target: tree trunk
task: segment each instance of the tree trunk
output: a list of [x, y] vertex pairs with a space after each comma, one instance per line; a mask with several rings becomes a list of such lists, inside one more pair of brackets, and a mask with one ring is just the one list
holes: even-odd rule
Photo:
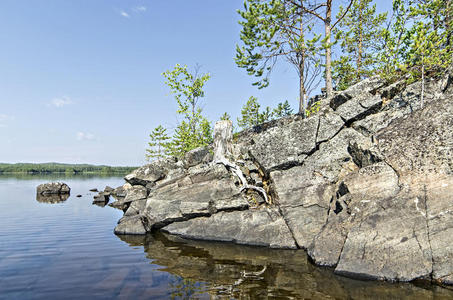
[[300, 60], [298, 68], [299, 76], [299, 114], [303, 116], [305, 119], [306, 115], [305, 91], [304, 80], [304, 73], [305, 51], [304, 39], [303, 16], [304, 12], [303, 7], [303, 0], [301, 0], [300, 21], [300, 35], [301, 47]]
[[[306, 108], [307, 110], [305, 98], [304, 81], [303, 75], [300, 75], [299, 82], [299, 114], [303, 116], [304, 119], [306, 116]], [[303, 72], [303, 66], [302, 69], [299, 65], [299, 72]]]
[[245, 176], [240, 167], [233, 162], [228, 159], [232, 156], [232, 140], [233, 136], [232, 123], [230, 120], [222, 120], [217, 122], [214, 127], [214, 151], [213, 162], [216, 164], [222, 164], [235, 175], [237, 176], [240, 181], [242, 186], [239, 192], [242, 192], [250, 189], [256, 191], [262, 195], [266, 203], [271, 204], [270, 198], [268, 196], [264, 188], [253, 185], [249, 185]]
[[364, 8], [362, 4], [363, 4], [363, 0], [360, 0], [359, 9], [359, 25], [358, 23], [359, 29], [359, 36], [358, 47], [357, 66], [357, 78], [360, 82], [361, 78], [361, 73], [362, 55], [362, 51], [363, 45], [362, 47], [363, 39], [363, 28], [362, 11]]
[[331, 44], [330, 46], [331, 38], [331, 18], [332, 0], [327, 0], [326, 5], [325, 31], [326, 41], [326, 56], [325, 73], [326, 87], [327, 97], [328, 97], [332, 96], [333, 92], [332, 80], [331, 59]]
[[[421, 76], [422, 74], [421, 81], [422, 79], [421, 94], [421, 108], [423, 108], [424, 104], [424, 98], [425, 82], [424, 73], [425, 71], [424, 66], [424, 62], [422, 61], [422, 73]], [[422, 56], [422, 60], [425, 59]]]
[[453, 14], [452, 1], [453, 0], [447, 0], [446, 4], [446, 8], [445, 25], [445, 29], [447, 33], [447, 40], [446, 42], [447, 48], [450, 52], [452, 49], [452, 38], [453, 30], [451, 27], [451, 19]]
[[232, 148], [233, 130], [233, 126], [232, 121], [228, 120], [222, 120], [215, 123], [214, 130], [214, 154], [213, 161], [217, 161], [227, 157], [231, 156], [232, 152]]

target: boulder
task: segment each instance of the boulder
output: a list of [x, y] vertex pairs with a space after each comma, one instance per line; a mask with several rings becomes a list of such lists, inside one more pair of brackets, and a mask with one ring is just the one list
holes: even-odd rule
[[110, 197], [109, 199], [110, 194], [102, 192], [98, 192], [100, 193], [98, 194], [93, 197], [94, 199], [92, 203], [100, 206], [104, 206], [108, 204]]
[[108, 186], [107, 185], [104, 189], [104, 193], [108, 193], [111, 194], [114, 190], [112, 187]]
[[70, 192], [70, 188], [67, 184], [60, 182], [53, 182], [51, 183], [47, 183], [39, 185], [38, 184], [37, 190], [37, 194], [40, 195], [47, 195], [58, 194], [56, 195], [63, 194], [69, 194]]
[[197, 165], [203, 163], [207, 163], [211, 161], [212, 161], [212, 151], [213, 150], [208, 147], [202, 147], [191, 150], [184, 155], [183, 162], [185, 168], [189, 168]]
[[139, 168], [135, 170], [130, 174], [126, 175], [124, 179], [132, 185], [139, 185], [146, 186], [147, 184], [154, 183], [165, 178], [169, 171], [178, 168], [179, 166], [176, 159], [161, 159]]
[[114, 202], [109, 204], [109, 206], [120, 209], [124, 211], [126, 211], [131, 203], [132, 202], [140, 200], [144, 200], [147, 198], [148, 192], [147, 188], [139, 185], [135, 186], [132, 186], [127, 192], [126, 196], [124, 197], [119, 198], [118, 200]]

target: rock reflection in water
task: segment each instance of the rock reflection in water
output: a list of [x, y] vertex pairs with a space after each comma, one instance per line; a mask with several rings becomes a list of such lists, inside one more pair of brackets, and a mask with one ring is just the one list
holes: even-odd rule
[[62, 202], [66, 201], [69, 197], [71, 195], [67, 194], [52, 194], [46, 195], [38, 194], [36, 195], [36, 199], [38, 202], [45, 203], [49, 203], [53, 204]]
[[162, 266], [161, 271], [167, 272], [175, 276], [175, 281], [169, 283], [169, 289], [175, 298], [179, 298], [203, 293], [211, 299], [251, 299], [274, 298], [297, 299], [303, 298], [318, 299], [445, 299], [453, 297], [452, 291], [436, 286], [420, 287], [413, 284], [392, 284], [388, 283], [359, 281], [335, 275], [331, 270], [315, 266], [309, 262], [306, 253], [300, 250], [276, 250], [264, 248], [242, 246], [224, 243], [218, 243], [184, 240], [180, 238], [159, 233], [145, 236], [118, 236], [132, 247], [143, 246], [147, 257], [155, 264]]

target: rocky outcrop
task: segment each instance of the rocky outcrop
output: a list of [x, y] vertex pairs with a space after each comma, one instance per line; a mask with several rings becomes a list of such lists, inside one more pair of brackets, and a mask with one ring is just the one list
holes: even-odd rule
[[38, 185], [37, 190], [37, 195], [56, 195], [69, 194], [70, 192], [70, 188], [67, 184], [60, 182], [53, 182], [51, 183], [47, 183]]
[[[431, 280], [444, 284], [453, 284], [453, 231], [453, 93], [451, 74], [447, 73], [444, 77], [429, 81], [425, 85], [425, 107], [420, 104], [420, 83], [416, 82], [408, 86], [402, 81], [389, 86], [377, 77], [370, 78], [322, 102], [322, 108], [318, 114], [306, 119], [296, 115], [266, 123], [240, 133], [229, 146], [225, 159], [231, 162], [219, 164], [213, 156], [217, 149], [203, 148], [193, 150], [180, 160], [172, 159], [157, 161], [136, 170], [125, 178], [130, 188], [119, 204], [125, 213], [115, 229], [116, 234], [142, 234], [159, 229], [185, 238], [224, 241], [277, 248], [304, 248], [316, 264], [334, 267], [336, 273], [356, 277], [387, 280], [410, 281], [417, 279]], [[243, 186], [261, 187], [265, 194], [253, 189], [242, 189]]]

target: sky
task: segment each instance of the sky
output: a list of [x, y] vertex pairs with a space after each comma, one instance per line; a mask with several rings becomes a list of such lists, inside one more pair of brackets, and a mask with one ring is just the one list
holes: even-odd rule
[[[250, 84], [255, 81], [234, 63], [236, 45], [239, 41], [240, 27], [236, 10], [242, 8], [244, 0], [79, 0], [75, 1], [51, 0], [39, 1], [1, 0], [0, 8], [0, 162], [54, 162], [104, 164], [118, 166], [136, 166], [145, 163], [145, 151], [151, 130], [161, 124], [171, 130], [177, 125], [176, 103], [164, 81], [162, 72], [172, 69], [178, 63], [192, 68], [196, 65], [201, 65], [201, 72], [210, 73], [212, 77], [206, 84], [202, 106], [208, 119], [214, 122], [226, 111], [234, 120], [238, 117], [242, 106], [251, 95], [256, 96], [262, 106], [273, 106], [287, 100], [297, 112], [298, 78], [291, 64], [279, 63], [272, 75], [270, 86], [260, 90]], [[391, 5], [387, 1], [377, 1], [380, 6]]]

